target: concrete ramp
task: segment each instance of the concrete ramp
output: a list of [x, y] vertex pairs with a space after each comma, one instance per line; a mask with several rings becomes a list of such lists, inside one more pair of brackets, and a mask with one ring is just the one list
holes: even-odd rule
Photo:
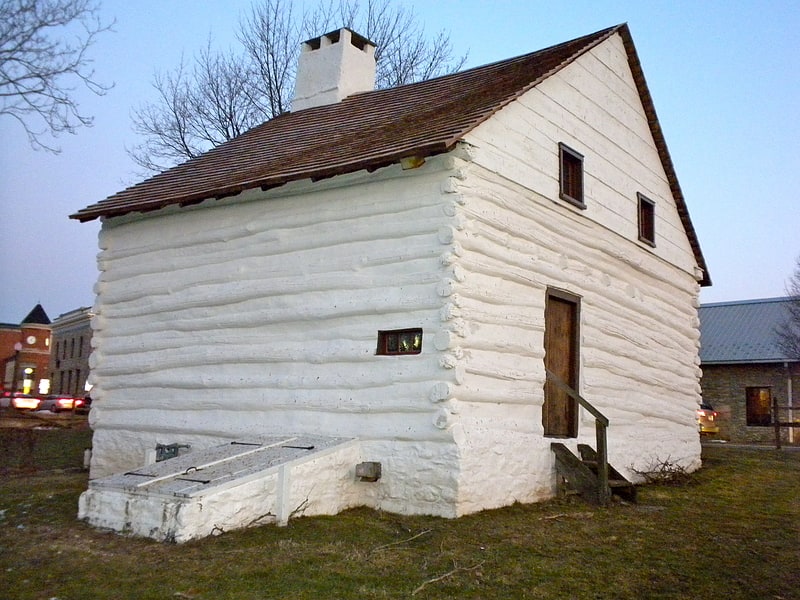
[[162, 541], [182, 542], [239, 528], [270, 523], [286, 525], [291, 517], [299, 515], [333, 514], [354, 505], [358, 494], [355, 467], [359, 460], [358, 440], [313, 436], [287, 436], [238, 440], [92, 481], [79, 500], [79, 518], [94, 526]]

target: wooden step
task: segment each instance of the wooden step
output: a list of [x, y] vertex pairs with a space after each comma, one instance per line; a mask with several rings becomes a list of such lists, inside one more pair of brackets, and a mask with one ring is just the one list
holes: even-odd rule
[[[628, 480], [617, 470], [609, 463], [608, 468], [609, 486], [613, 494], [627, 501], [636, 503], [636, 486]], [[597, 473], [597, 454], [593, 448], [586, 444], [578, 444], [578, 450], [584, 463]]]
[[597, 475], [562, 443], [555, 442], [551, 444], [551, 448], [555, 455], [556, 463], [556, 472], [565, 481], [568, 486], [579, 494], [583, 499], [592, 504], [599, 505], [601, 501], [598, 486]]
[[[577, 456], [562, 443], [555, 442], [550, 444], [556, 458], [556, 469], [558, 476], [562, 478], [568, 486], [588, 502], [595, 504], [600, 504], [603, 497], [608, 496], [602, 493], [597, 473], [598, 469], [597, 453], [590, 446], [579, 443], [578, 448], [581, 458]], [[622, 475], [612, 466], [608, 464], [609, 487], [612, 494], [630, 502], [636, 502], [636, 487]]]

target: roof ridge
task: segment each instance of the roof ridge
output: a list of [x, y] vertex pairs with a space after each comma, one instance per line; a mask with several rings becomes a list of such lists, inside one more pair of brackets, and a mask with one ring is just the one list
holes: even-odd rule
[[[449, 78], [464, 76], [474, 72], [502, 66], [515, 62], [525, 60], [545, 52], [555, 51], [566, 46], [577, 43], [581, 40], [593, 38], [592, 42], [579, 52], [575, 53], [576, 56], [584, 53], [620, 29], [628, 25], [625, 23], [621, 23], [573, 39], [540, 49], [503, 59], [499, 59], [460, 71], [441, 75], [420, 81], [411, 82], [392, 87], [358, 92], [351, 95], [341, 101], [345, 102], [350, 98], [367, 95], [378, 94], [413, 86], [419, 86]], [[569, 62], [575, 57], [571, 57], [564, 62]]]
[[751, 304], [764, 304], [771, 303], [790, 302], [794, 300], [792, 296], [787, 296], [783, 297], [775, 297], [751, 299], [728, 301], [723, 301], [711, 303], [701, 303], [700, 308], [730, 306], [739, 306]]

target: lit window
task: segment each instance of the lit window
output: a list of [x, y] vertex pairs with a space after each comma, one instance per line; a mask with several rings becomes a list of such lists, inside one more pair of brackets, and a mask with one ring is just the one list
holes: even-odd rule
[[746, 421], [748, 426], [768, 426], [772, 424], [771, 413], [771, 407], [772, 403], [771, 390], [769, 387], [746, 387]]
[[559, 148], [560, 172], [559, 176], [560, 190], [560, 198], [581, 208], [585, 208], [583, 188], [583, 156], [565, 145], [560, 143]]
[[655, 203], [641, 194], [637, 194], [638, 200], [638, 218], [639, 240], [655, 247]]
[[418, 328], [410, 329], [383, 331], [378, 331], [378, 338], [377, 355], [418, 354], [421, 352], [422, 344], [422, 329]]

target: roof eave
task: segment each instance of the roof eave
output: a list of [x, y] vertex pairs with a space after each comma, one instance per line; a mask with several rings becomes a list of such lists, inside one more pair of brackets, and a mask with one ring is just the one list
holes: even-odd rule
[[691, 220], [686, 204], [656, 112], [653, 100], [649, 90], [639, 58], [628, 25], [624, 24], [618, 28], [620, 34], [627, 53], [634, 80], [642, 102], [656, 147], [668, 180], [671, 191], [676, 202], [678, 212], [687, 235], [698, 266], [702, 271], [702, 276], [697, 282], [703, 287], [712, 285], [710, 275], [700, 246], [698, 237]]
[[460, 140], [462, 135], [454, 135], [448, 139], [412, 147], [366, 160], [357, 160], [327, 168], [309, 170], [298, 169], [296, 173], [258, 179], [223, 188], [209, 189], [189, 195], [181, 195], [164, 198], [148, 203], [140, 203], [133, 209], [122, 200], [116, 206], [109, 204], [87, 208], [72, 214], [70, 218], [85, 222], [100, 218], [112, 218], [134, 213], [145, 213], [157, 211], [172, 206], [183, 207], [198, 204], [211, 199], [218, 200], [237, 195], [246, 191], [257, 189], [264, 191], [282, 186], [292, 182], [308, 179], [314, 182], [363, 170], [370, 172], [398, 163], [405, 158], [414, 157], [425, 158], [445, 153], [453, 149]]
[[727, 360], [723, 359], [711, 360], [705, 360], [701, 359], [701, 368], [703, 365], [710, 366], [741, 365], [754, 364], [772, 364], [795, 363], [800, 363], [800, 359], [783, 358], [779, 357], [772, 358], [753, 359], [749, 358], [741, 359], [731, 359]]

